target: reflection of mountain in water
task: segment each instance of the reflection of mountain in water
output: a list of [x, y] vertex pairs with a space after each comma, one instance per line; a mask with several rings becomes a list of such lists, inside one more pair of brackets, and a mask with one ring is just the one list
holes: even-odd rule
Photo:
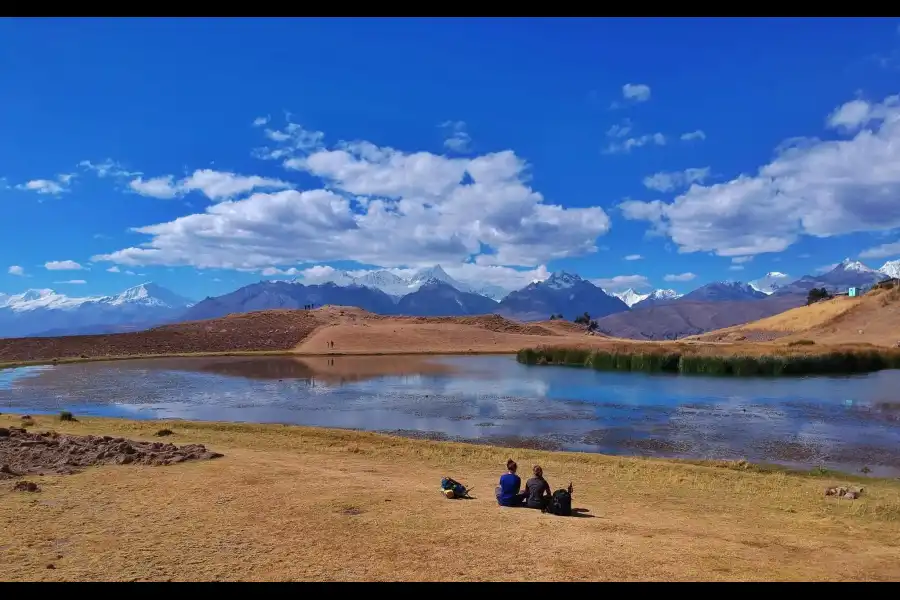
[[423, 373], [440, 374], [453, 372], [452, 367], [417, 357], [317, 357], [303, 358], [288, 356], [207, 359], [158, 363], [164, 368], [251, 379], [277, 380], [288, 379], [303, 379], [311, 382], [318, 381], [331, 384], [343, 384], [381, 377]]

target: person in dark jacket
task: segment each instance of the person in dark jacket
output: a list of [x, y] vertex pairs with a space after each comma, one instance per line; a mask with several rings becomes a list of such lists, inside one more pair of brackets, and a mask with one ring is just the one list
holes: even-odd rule
[[528, 480], [525, 485], [526, 492], [526, 504], [527, 508], [542, 509], [546, 507], [550, 500], [552, 493], [549, 483], [544, 479], [542, 468], [536, 464], [533, 468], [533, 477]]
[[517, 468], [517, 463], [510, 458], [506, 464], [508, 472], [500, 477], [499, 485], [496, 491], [497, 500], [499, 505], [509, 507], [522, 506], [526, 498], [526, 493], [520, 493], [521, 485], [521, 478], [516, 474]]

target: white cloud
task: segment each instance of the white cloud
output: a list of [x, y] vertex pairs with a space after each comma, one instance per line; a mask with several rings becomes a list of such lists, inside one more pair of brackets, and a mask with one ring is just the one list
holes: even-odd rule
[[818, 267], [813, 270], [817, 273], [826, 273], [831, 271], [835, 269], [840, 263], [833, 263]]
[[668, 282], [685, 282], [690, 281], [696, 278], [696, 274], [689, 272], [678, 274], [668, 274], [664, 276], [664, 280]]
[[884, 244], [866, 249], [859, 254], [859, 257], [864, 259], [871, 258], [880, 258], [891, 257], [900, 255], [900, 241], [896, 242]]
[[42, 179], [29, 180], [25, 183], [16, 185], [17, 190], [32, 191], [45, 195], [59, 195], [69, 191], [70, 184], [76, 175], [72, 173], [64, 173], [56, 176], [56, 180]]
[[734, 271], [740, 271], [744, 270], [744, 266], [740, 264], [733, 264], [728, 267], [729, 270]]
[[253, 123], [252, 123], [254, 127], [259, 127], [264, 126], [268, 124], [270, 120], [270, 116], [262, 116], [254, 119]]
[[898, 97], [894, 96], [877, 105], [870, 105], [864, 116], [839, 108], [833, 115], [845, 114], [838, 121], [845, 127], [862, 124], [872, 126], [859, 130], [853, 138], [827, 141], [809, 140], [784, 146], [772, 162], [760, 168], [755, 176], [743, 174], [725, 183], [705, 186], [695, 185], [670, 203], [629, 201], [620, 205], [626, 218], [648, 220], [655, 230], [669, 236], [679, 247], [680, 252], [712, 251], [721, 256], [744, 256], [783, 251], [804, 235], [822, 238], [863, 231], [887, 231], [900, 227], [900, 120]]
[[107, 269], [106, 270], [107, 272], [114, 273], [120, 273], [120, 270], [118, 266], [114, 265]]
[[735, 256], [737, 257], [732, 257], [731, 262], [734, 264], [742, 264], [747, 263], [752, 261], [754, 257], [752, 256]]
[[11, 275], [22, 276], [26, 275], [25, 274], [24, 268], [18, 265], [9, 266], [7, 272]]
[[45, 269], [50, 270], [82, 270], [85, 268], [80, 264], [71, 260], [64, 260], [62, 261], [49, 261], [44, 264]]
[[80, 279], [74, 279], [76, 280], [56, 281], [55, 280], [54, 284], [63, 284], [82, 285], [88, 283], [84, 280]]
[[174, 183], [174, 177], [169, 175], [145, 180], [139, 177], [129, 182], [129, 187], [134, 191], [141, 195], [162, 199], [172, 199], [179, 195], [178, 187]]
[[116, 178], [121, 177], [134, 177], [142, 173], [129, 171], [125, 169], [118, 163], [110, 159], [107, 159], [98, 163], [95, 163], [89, 160], [84, 160], [79, 163], [79, 166], [86, 170], [94, 172], [100, 178], [112, 177]]
[[591, 282], [604, 289], [612, 291], [621, 291], [629, 288], [636, 289], [642, 289], [650, 287], [650, 283], [647, 277], [642, 275], [621, 275], [610, 278], [602, 278], [592, 279]]
[[444, 147], [448, 150], [459, 153], [467, 152], [470, 148], [471, 141], [471, 137], [467, 131], [465, 122], [461, 121], [446, 121], [440, 125], [447, 133], [447, 137], [444, 141]]
[[643, 258], [642, 255], [638, 254], [632, 254], [624, 257], [626, 261], [631, 261], [640, 260]]
[[606, 132], [607, 137], [612, 138], [622, 138], [627, 136], [632, 131], [632, 122], [627, 118], [622, 120], [622, 122], [618, 124], [613, 124]]
[[707, 136], [703, 130], [697, 130], [685, 133], [680, 136], [680, 140], [684, 141], [705, 140]]
[[628, 83], [623, 86], [622, 91], [623, 98], [637, 102], [644, 102], [649, 100], [651, 95], [651, 90], [649, 86], [645, 84], [634, 84]]
[[323, 147], [324, 133], [319, 131], [308, 130], [296, 123], [288, 121], [283, 130], [266, 129], [264, 133], [266, 138], [275, 143], [275, 147], [268, 146], [257, 148], [253, 151], [253, 155], [257, 158], [265, 160], [284, 160], [298, 156], [304, 156]]
[[[529, 186], [528, 165], [510, 150], [468, 158], [450, 158], [425, 152], [408, 153], [366, 142], [356, 142], [285, 159], [287, 169], [304, 171], [322, 179], [328, 189], [289, 190], [267, 193], [259, 192], [239, 200], [228, 200], [208, 207], [204, 212], [181, 217], [173, 221], [134, 229], [151, 237], [146, 244], [93, 258], [125, 265], [155, 264], [223, 268], [259, 269], [301, 263], [347, 260], [390, 267], [464, 263], [474, 258], [478, 266], [514, 266], [531, 267], [554, 259], [596, 252], [596, 239], [609, 230], [609, 218], [601, 207], [567, 208], [545, 202], [543, 196]], [[472, 181], [464, 185], [463, 178], [468, 173]]]
[[127, 270], [123, 272], [125, 273], [124, 274], [133, 276], [137, 274], [133, 271]]
[[291, 186], [287, 183], [276, 179], [253, 176], [243, 176], [228, 172], [217, 171], [209, 169], [198, 169], [191, 175], [177, 182], [172, 175], [163, 176], [145, 180], [139, 177], [129, 183], [132, 190], [142, 195], [163, 199], [171, 199], [195, 191], [201, 192], [208, 198], [215, 201], [232, 197], [249, 192], [255, 189], [283, 189]]
[[702, 168], [688, 168], [683, 171], [673, 172], [659, 172], [647, 177], [643, 179], [644, 186], [650, 189], [662, 192], [667, 192], [678, 188], [687, 187], [696, 182], [701, 182], [710, 175], [710, 167], [704, 167]]
[[653, 145], [662, 146], [666, 144], [666, 137], [661, 133], [654, 133], [626, 139], [621, 142], [612, 141], [605, 150], [605, 153], [611, 154], [618, 153], [629, 153], [632, 149], [642, 147], [646, 145]]

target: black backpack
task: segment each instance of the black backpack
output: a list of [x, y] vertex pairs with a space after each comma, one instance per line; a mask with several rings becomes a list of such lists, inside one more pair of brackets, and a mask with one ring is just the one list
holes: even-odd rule
[[543, 512], [559, 516], [571, 516], [572, 512], [572, 500], [571, 495], [566, 489], [560, 489], [554, 492]]

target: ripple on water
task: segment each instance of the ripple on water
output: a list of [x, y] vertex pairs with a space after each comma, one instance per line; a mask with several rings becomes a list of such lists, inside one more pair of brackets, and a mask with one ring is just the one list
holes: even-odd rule
[[0, 371], [0, 411], [55, 412], [63, 409], [86, 415], [289, 423], [391, 432], [430, 439], [457, 439], [510, 446], [697, 458], [744, 458], [755, 461], [810, 465], [849, 464], [854, 469], [879, 466], [900, 473], [900, 371], [886, 371], [861, 377], [784, 379], [678, 377], [522, 366], [509, 357], [399, 358], [308, 359], [279, 357], [181, 359], [30, 367]]

